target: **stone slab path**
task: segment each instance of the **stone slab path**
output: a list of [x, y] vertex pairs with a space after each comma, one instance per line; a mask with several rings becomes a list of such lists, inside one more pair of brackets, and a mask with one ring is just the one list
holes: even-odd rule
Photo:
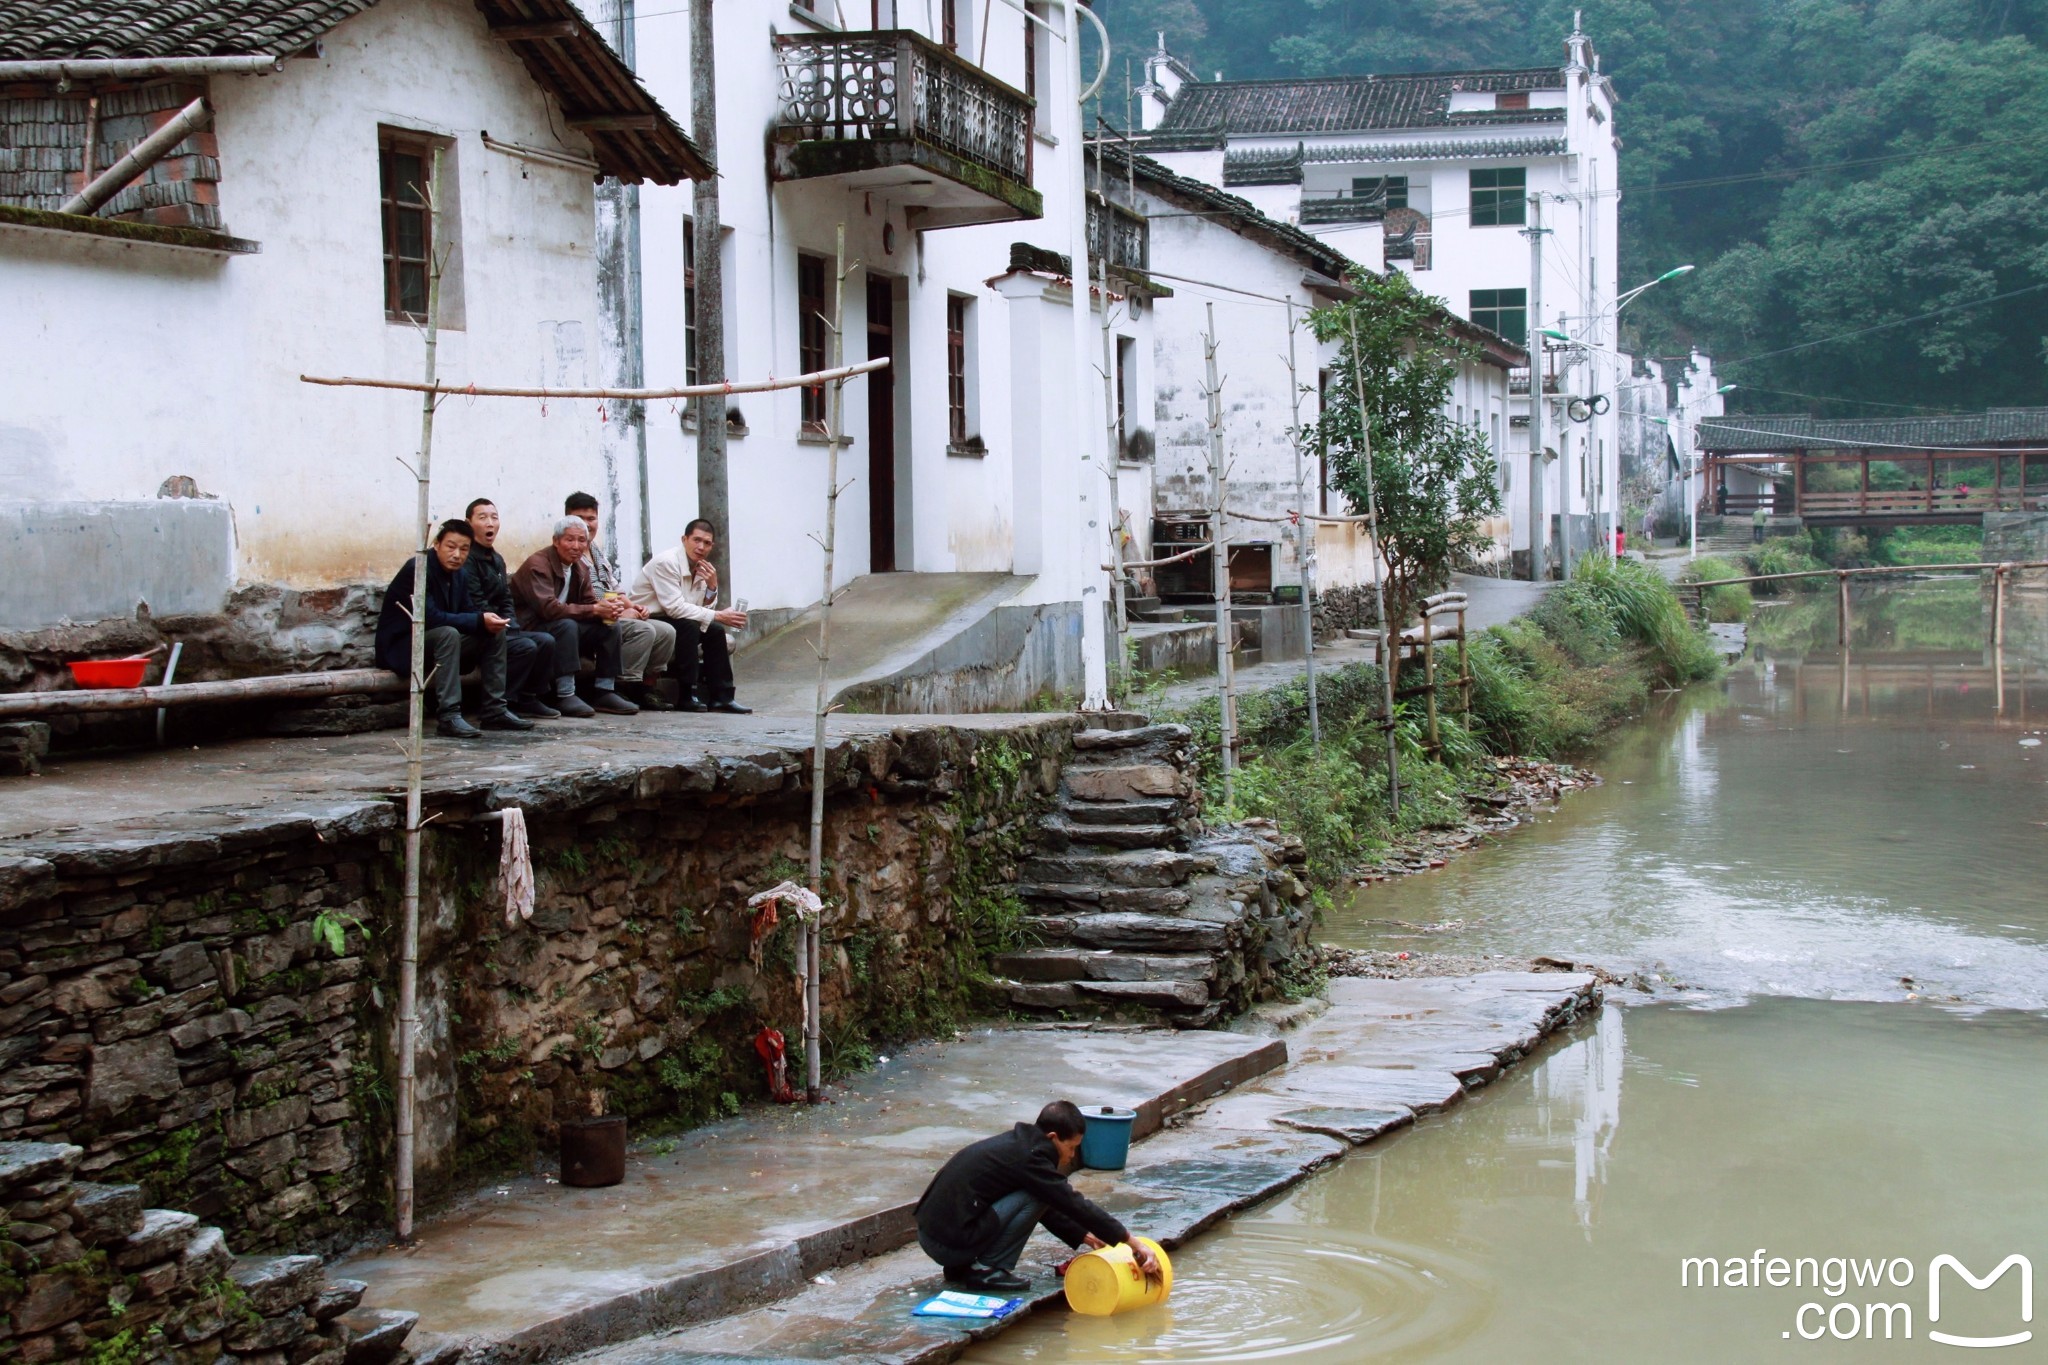
[[1030, 1026], [972, 1032], [957, 1041], [914, 1046], [832, 1092], [824, 1106], [758, 1107], [631, 1158], [623, 1185], [576, 1190], [539, 1177], [508, 1182], [422, 1225], [415, 1248], [383, 1250], [336, 1263], [333, 1273], [369, 1283], [365, 1305], [417, 1311], [424, 1339], [458, 1339], [477, 1360], [546, 1360], [796, 1294], [815, 1276], [903, 1247], [915, 1237], [911, 1209], [938, 1165], [957, 1148], [1032, 1117], [1050, 1097], [1138, 1108], [1141, 1130], [1285, 1063], [1288, 1049], [1277, 1039], [1208, 1031]]
[[[1290, 1064], [1206, 1103], [1134, 1149], [1127, 1171], [1082, 1173], [1074, 1182], [1140, 1233], [1174, 1249], [1236, 1210], [1262, 1202], [1380, 1135], [1450, 1106], [1538, 1046], [1544, 1037], [1597, 1006], [1600, 990], [1589, 974], [1490, 972], [1471, 976], [1396, 980], [1349, 978], [1330, 983], [1330, 1009], [1289, 1035]], [[951, 1360], [1012, 1322], [972, 1323], [911, 1317], [911, 1307], [943, 1286], [934, 1265], [913, 1245], [841, 1270], [814, 1275], [801, 1293], [772, 1304], [592, 1354], [591, 1365], [767, 1365], [830, 1361], [840, 1365], [932, 1365]], [[1041, 1230], [1018, 1269], [1033, 1279], [1026, 1310], [1064, 1311], [1051, 1265], [1071, 1254]]]

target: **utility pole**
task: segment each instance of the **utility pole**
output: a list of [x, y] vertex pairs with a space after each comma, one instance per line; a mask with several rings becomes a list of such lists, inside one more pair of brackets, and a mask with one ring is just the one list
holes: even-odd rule
[[1290, 380], [1291, 420], [1290, 434], [1295, 464], [1297, 559], [1301, 580], [1302, 612], [1306, 644], [1305, 675], [1312, 749], [1320, 756], [1320, 734], [1315, 666], [1315, 649], [1311, 586], [1313, 581], [1305, 468], [1301, 440], [1301, 388], [1297, 371], [1294, 305], [1291, 299], [1287, 302], [1288, 344], [1287, 360]]
[[1237, 723], [1232, 654], [1232, 628], [1226, 523], [1227, 469], [1213, 311], [1213, 303], [1206, 304], [1208, 323], [1204, 337], [1211, 472], [1214, 492], [1210, 531], [1220, 714], [1220, 751], [1226, 808], [1234, 804], [1234, 770], [1236, 765]]
[[[1115, 237], [1115, 225], [1109, 198], [1106, 159], [1106, 130], [1098, 100], [1097, 175], [1104, 225], [1103, 251], [1097, 265], [1101, 306], [1101, 337], [1106, 463], [1109, 502], [1111, 590], [1112, 608], [1110, 619], [1111, 638], [1107, 652], [1107, 675], [1114, 685], [1114, 693], [1121, 693], [1127, 672], [1126, 641], [1128, 628], [1122, 536], [1123, 526], [1119, 474], [1123, 453], [1118, 447], [1119, 423], [1115, 343], [1110, 303], [1109, 257]], [[1134, 154], [1127, 146], [1126, 153], [1134, 159]]]
[[[1071, 199], [1070, 238], [1074, 441], [1083, 469], [1078, 483], [1079, 543], [1069, 543], [1064, 550], [1077, 572], [1082, 616], [1083, 712], [1110, 710], [1100, 551], [1094, 537], [1101, 533], [1103, 519], [1097, 510], [1103, 497], [1086, 471], [1095, 437], [1081, 396], [1089, 391], [1091, 362], [1089, 333], [1090, 283], [1088, 208], [1085, 159], [1084, 98], [1093, 92], [1085, 88], [1080, 43], [1082, 6], [1079, 0], [1065, 0], [1068, 90], [1074, 121], [1071, 127], [1071, 167], [1066, 178]], [[1118, 509], [1110, 508], [1112, 522]]]
[[[600, 354], [607, 386], [624, 389], [644, 388], [645, 364], [639, 186], [606, 176], [597, 185], [595, 231], [600, 307]], [[606, 513], [613, 531], [592, 553], [623, 568], [631, 561], [625, 555], [625, 520], [620, 515], [620, 456], [630, 458], [639, 513], [633, 524], [641, 535], [641, 555], [648, 553], [651, 526], [645, 404], [629, 398], [605, 400], [605, 421], [598, 441], [604, 464]], [[634, 0], [605, 0], [599, 11], [605, 37], [629, 69], [635, 64]]]
[[1383, 680], [1383, 721], [1388, 767], [1390, 811], [1396, 819], [1400, 812], [1400, 786], [1398, 768], [1398, 746], [1395, 731], [1395, 700], [1394, 677], [1399, 647], [1400, 625], [1387, 616], [1382, 570], [1384, 535], [1379, 523], [1371, 439], [1371, 417], [1356, 330], [1355, 314], [1350, 328], [1351, 358], [1359, 412], [1361, 445], [1366, 483], [1368, 524], [1372, 537], [1372, 565], [1374, 594], [1380, 626], [1379, 662]]
[[[694, 324], [697, 382], [713, 384], [726, 380], [724, 335], [719, 183], [715, 174], [694, 183], [691, 241], [695, 280]], [[727, 464], [727, 401], [723, 392], [696, 400], [698, 516], [713, 523], [715, 542], [712, 558], [718, 582], [732, 592], [730, 568], [730, 509]], [[717, 166], [714, 0], [691, 0], [691, 134], [707, 161]]]
[[1541, 582], [1547, 577], [1548, 539], [1544, 499], [1545, 467], [1543, 439], [1545, 406], [1545, 350], [1541, 333], [1542, 281], [1542, 240], [1546, 230], [1541, 225], [1541, 197], [1533, 194], [1528, 198], [1529, 224], [1523, 233], [1530, 241], [1530, 278], [1527, 319], [1527, 339], [1531, 365], [1529, 438], [1530, 450], [1529, 490], [1530, 580]]

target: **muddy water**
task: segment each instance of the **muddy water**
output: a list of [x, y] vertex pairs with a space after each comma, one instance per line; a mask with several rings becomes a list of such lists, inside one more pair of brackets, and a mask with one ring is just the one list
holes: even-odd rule
[[[1357, 946], [1555, 955], [1638, 968], [1686, 987], [1657, 1004], [1615, 1009], [1463, 1107], [1355, 1154], [1334, 1171], [1186, 1248], [1168, 1307], [1109, 1321], [1044, 1314], [975, 1352], [977, 1361], [1471, 1360], [1560, 1361], [1595, 1355], [1691, 1362], [1836, 1354], [1885, 1359], [1952, 1353], [1926, 1334], [1997, 1336], [2023, 1330], [2015, 1276], [1980, 1294], [1950, 1277], [1939, 1323], [1927, 1321], [1929, 1261], [1951, 1253], [1981, 1276], [2014, 1251], [2048, 1267], [2048, 1189], [2038, 1177], [2048, 1123], [2048, 909], [2048, 612], [2039, 598], [2014, 602], [2000, 709], [1981, 596], [1972, 584], [1923, 584], [1859, 594], [1847, 669], [1836, 646], [1832, 600], [1765, 608], [1751, 656], [1722, 686], [1679, 698], [1616, 738], [1596, 760], [1607, 781], [1548, 819], [1431, 874], [1370, 888], [1327, 926], [1328, 939]], [[1806, 1284], [1681, 1288], [1685, 1257], [1747, 1258], [1760, 1248]], [[1887, 1261], [1884, 1285], [1856, 1287], [1829, 1258]]]

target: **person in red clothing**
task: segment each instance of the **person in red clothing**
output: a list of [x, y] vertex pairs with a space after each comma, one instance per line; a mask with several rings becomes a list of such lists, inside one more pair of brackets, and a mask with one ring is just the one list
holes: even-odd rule
[[1158, 1273], [1157, 1256], [1134, 1239], [1122, 1223], [1071, 1187], [1064, 1173], [1076, 1167], [1085, 1124], [1079, 1108], [1068, 1100], [1047, 1103], [1034, 1123], [1018, 1123], [1008, 1132], [972, 1144], [951, 1157], [932, 1180], [915, 1209], [921, 1249], [942, 1267], [949, 1282], [986, 1292], [1013, 1293], [1028, 1288], [1029, 1281], [1013, 1272], [1029, 1236], [1039, 1224], [1072, 1247], [1098, 1248], [1119, 1243], [1130, 1244], [1140, 1269], [1149, 1275]]

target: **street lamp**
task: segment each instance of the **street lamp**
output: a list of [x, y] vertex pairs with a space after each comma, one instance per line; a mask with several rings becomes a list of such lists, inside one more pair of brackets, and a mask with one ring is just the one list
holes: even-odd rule
[[1685, 264], [1670, 270], [1646, 283], [1628, 291], [1618, 298], [1613, 311], [1618, 313], [1637, 297], [1654, 286], [1683, 276], [1694, 271], [1695, 265]]

